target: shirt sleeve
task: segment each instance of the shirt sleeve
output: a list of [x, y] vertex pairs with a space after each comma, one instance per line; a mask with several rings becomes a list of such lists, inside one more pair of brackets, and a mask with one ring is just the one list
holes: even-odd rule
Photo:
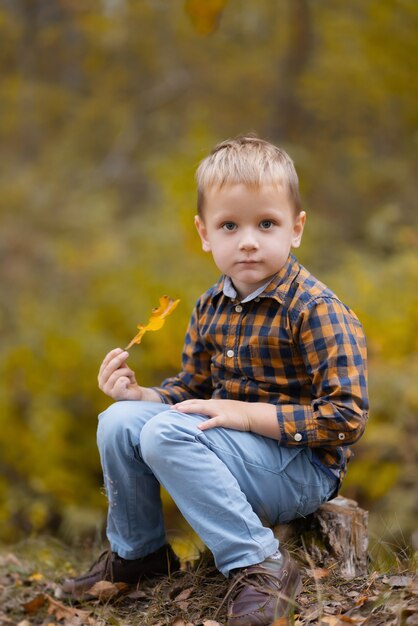
[[182, 357], [182, 370], [175, 376], [168, 378], [158, 387], [153, 387], [164, 403], [173, 404], [185, 400], [195, 398], [205, 399], [211, 397], [213, 389], [210, 364], [212, 359], [199, 335], [199, 302], [193, 311], [186, 334]]
[[277, 412], [281, 433], [280, 444], [286, 446], [303, 445], [313, 447], [334, 447], [353, 444], [363, 435], [368, 415], [367, 370], [365, 336], [360, 323], [353, 313], [337, 300], [330, 298], [313, 302], [301, 312], [294, 332], [299, 351], [304, 362], [311, 386], [311, 403], [306, 405], [298, 404], [277, 405]]

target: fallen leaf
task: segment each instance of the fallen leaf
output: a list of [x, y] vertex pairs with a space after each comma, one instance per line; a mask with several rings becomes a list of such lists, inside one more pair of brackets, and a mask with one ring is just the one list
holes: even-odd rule
[[287, 617], [283, 617], [276, 619], [272, 624], [272, 626], [289, 626], [289, 621]]
[[329, 570], [325, 568], [316, 568], [312, 570], [308, 570], [308, 574], [315, 580], [319, 580], [328, 577], [330, 574], [330, 570]]
[[49, 605], [48, 608], [48, 615], [54, 615], [57, 620], [66, 619], [70, 620], [76, 618], [87, 621], [87, 620], [91, 613], [90, 611], [83, 610], [67, 606], [47, 595], [46, 597]]
[[137, 589], [133, 591], [125, 596], [125, 598], [132, 599], [142, 599], [147, 597], [147, 593], [140, 589]]
[[307, 609], [303, 616], [304, 620], [308, 623], [317, 619], [322, 613], [322, 605], [318, 603], [314, 604], [316, 605], [313, 605]]
[[221, 626], [223, 625], [218, 622], [213, 620], [206, 620], [203, 622], [203, 626]]
[[189, 598], [193, 591], [193, 588], [191, 587], [186, 589], [185, 589], [174, 598], [174, 601], [178, 602], [179, 601], [186, 600]]
[[339, 616], [341, 612], [341, 602], [329, 601], [327, 601], [323, 608], [324, 608], [324, 612], [328, 615], [335, 616], [335, 615]]
[[87, 593], [91, 596], [96, 597], [101, 600], [108, 600], [117, 595], [124, 589], [125, 589], [129, 586], [125, 583], [113, 583], [109, 581], [103, 581], [96, 582]]
[[38, 612], [40, 608], [44, 605], [47, 599], [46, 595], [44, 594], [40, 594], [28, 602], [23, 604], [23, 607], [26, 613], [31, 614]]
[[23, 620], [19, 622], [18, 622], [17, 626], [31, 626], [29, 620], [25, 620], [27, 619]]
[[355, 601], [355, 606], [359, 607], [361, 606], [370, 599], [370, 596], [368, 595], [363, 595]]
[[408, 576], [391, 576], [389, 577], [385, 576], [382, 580], [383, 583], [388, 585], [392, 587], [405, 587], [409, 586], [412, 582], [412, 578]]
[[180, 617], [176, 617], [171, 623], [171, 626], [185, 626], [185, 624], [184, 620]]
[[374, 586], [376, 581], [379, 577], [379, 573], [377, 571], [373, 571], [373, 572], [369, 577], [366, 588], [364, 590], [366, 593]]
[[138, 332], [124, 350], [128, 350], [135, 344], [140, 344], [143, 336], [148, 331], [156, 331], [162, 328], [165, 322], [166, 317], [170, 315], [179, 304], [180, 300], [174, 300], [170, 297], [166, 295], [159, 298], [159, 307], [152, 309], [152, 312], [148, 322], [145, 326], [141, 324], [137, 324]]
[[347, 615], [340, 614], [338, 615], [329, 615], [321, 617], [320, 626], [341, 626], [347, 624], [356, 624], [360, 625], [365, 622], [366, 618], [360, 617], [351, 617]]
[[418, 606], [409, 606], [411, 607], [406, 607], [402, 608], [401, 615], [400, 614], [401, 619], [401, 623], [408, 623], [412, 624], [415, 618], [415, 623], [418, 623]]
[[320, 626], [341, 626], [341, 623], [340, 618], [332, 615], [329, 615], [321, 617], [320, 623], [319, 621]]

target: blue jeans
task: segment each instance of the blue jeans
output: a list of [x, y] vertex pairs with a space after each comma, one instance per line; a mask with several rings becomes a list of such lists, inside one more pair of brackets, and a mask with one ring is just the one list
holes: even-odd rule
[[112, 550], [127, 559], [140, 558], [160, 548], [166, 542], [159, 485], [164, 486], [188, 522], [213, 554], [217, 568], [227, 577], [231, 569], [247, 566], [263, 561], [277, 550], [279, 544], [271, 529], [263, 525], [286, 522], [313, 512], [334, 492], [338, 482], [311, 462], [312, 453], [309, 448], [297, 447], [291, 448], [281, 447], [277, 441], [251, 433], [222, 428], [214, 428], [204, 432], [197, 428], [205, 416], [183, 414], [164, 404], [135, 401], [120, 401], [112, 405], [99, 416], [98, 443], [109, 504], [107, 534]]

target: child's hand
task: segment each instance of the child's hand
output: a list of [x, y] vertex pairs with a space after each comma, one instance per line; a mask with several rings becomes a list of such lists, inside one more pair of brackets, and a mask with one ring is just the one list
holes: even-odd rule
[[248, 403], [232, 400], [209, 400], [191, 399], [176, 404], [172, 407], [182, 413], [202, 414], [207, 415], [209, 419], [197, 426], [202, 430], [205, 430], [216, 427], [221, 427], [244, 431], [250, 431], [250, 422], [248, 414]]
[[107, 395], [116, 400], [139, 400], [143, 399], [143, 389], [136, 383], [135, 374], [126, 364], [129, 353], [119, 348], [116, 348], [107, 354], [102, 363], [99, 371], [98, 378], [99, 388]]

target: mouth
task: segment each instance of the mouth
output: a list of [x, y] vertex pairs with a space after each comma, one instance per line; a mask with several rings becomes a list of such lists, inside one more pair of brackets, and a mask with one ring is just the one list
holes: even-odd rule
[[243, 260], [236, 262], [240, 265], [254, 265], [260, 263], [260, 261], [252, 259], [245, 259], [247, 260]]

